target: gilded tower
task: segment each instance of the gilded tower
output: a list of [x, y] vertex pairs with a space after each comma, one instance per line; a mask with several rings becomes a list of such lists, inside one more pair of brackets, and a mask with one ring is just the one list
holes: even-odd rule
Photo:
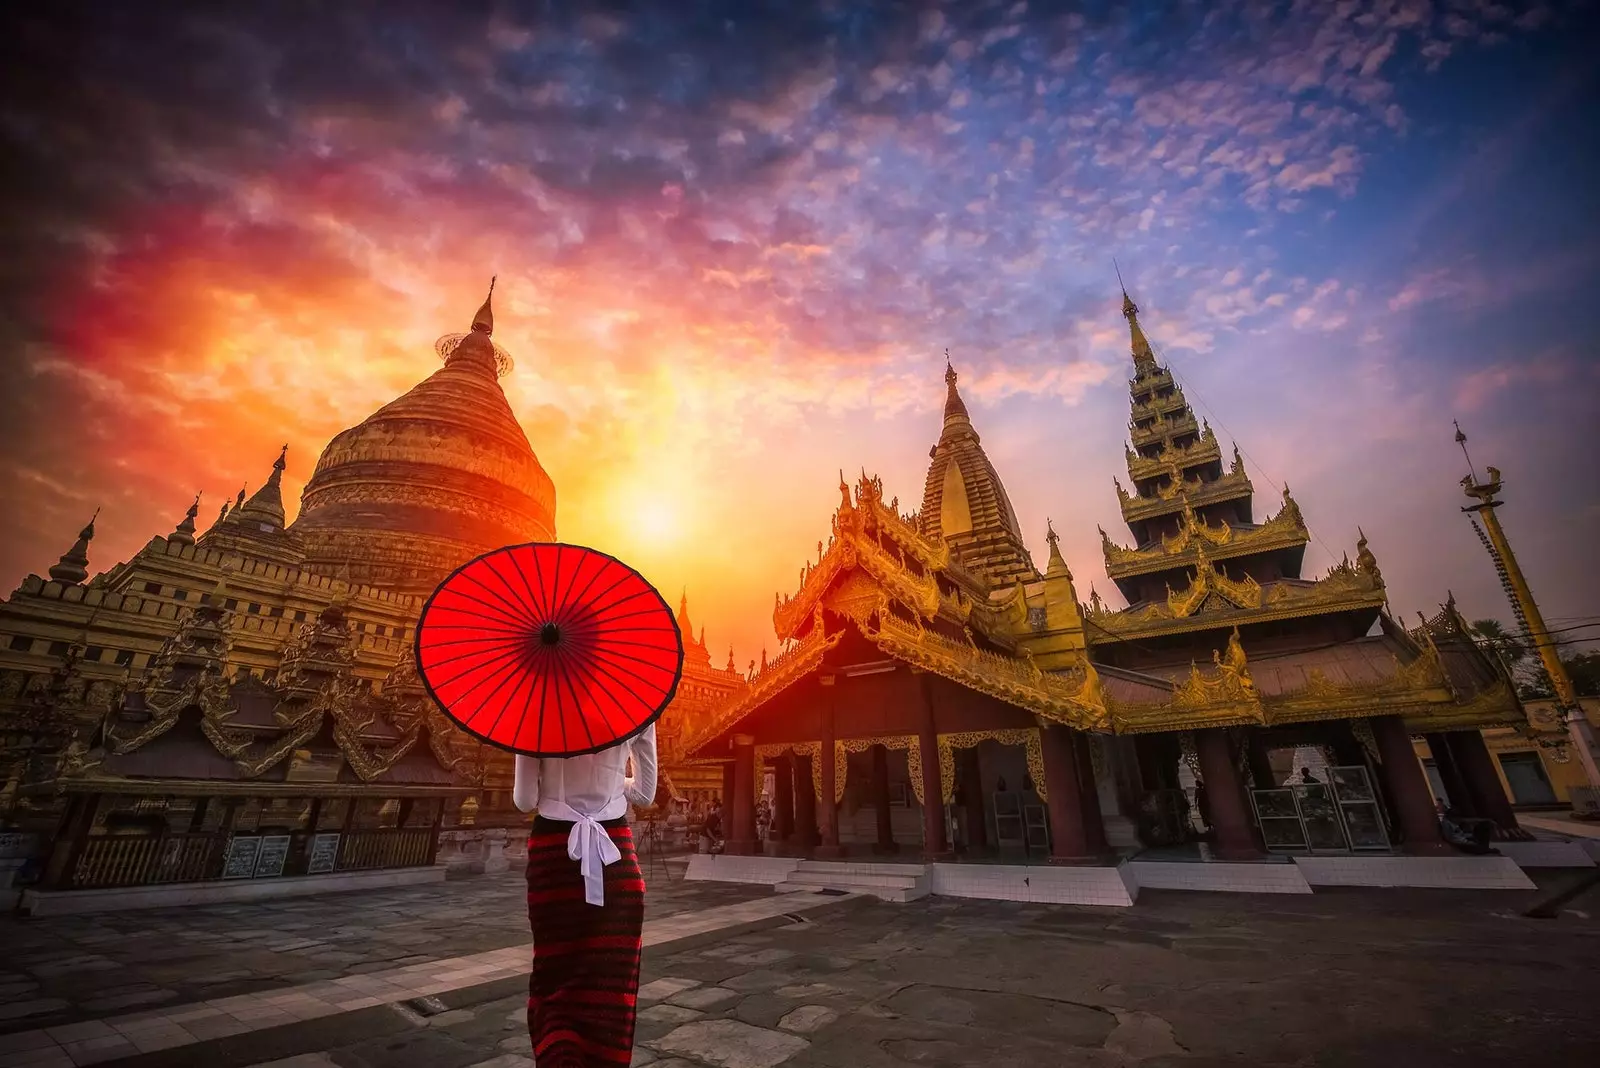
[[919, 524], [923, 535], [946, 540], [961, 565], [997, 583], [1038, 580], [1039, 576], [1024, 543], [1017, 518], [1000, 479], [984, 450], [957, 387], [958, 375], [948, 363], [945, 377], [947, 392], [940, 438], [932, 448]]
[[1135, 544], [1122, 547], [1101, 529], [1106, 570], [1129, 604], [1124, 612], [1109, 612], [1095, 596], [1089, 617], [1097, 657], [1130, 666], [1205, 661], [1207, 649], [1222, 650], [1237, 626], [1268, 647], [1285, 648], [1325, 639], [1346, 640], [1365, 635], [1383, 608], [1385, 596], [1381, 575], [1363, 535], [1354, 565], [1347, 560], [1319, 583], [1300, 577], [1304, 550], [1310, 536], [1299, 507], [1285, 486], [1277, 515], [1255, 522], [1252, 486], [1237, 445], [1226, 463], [1213, 429], [1195, 416], [1170, 370], [1159, 363], [1139, 321], [1137, 305], [1123, 293], [1123, 314], [1128, 321], [1134, 374], [1129, 381], [1131, 445], [1125, 449], [1131, 491], [1115, 481], [1121, 513]]

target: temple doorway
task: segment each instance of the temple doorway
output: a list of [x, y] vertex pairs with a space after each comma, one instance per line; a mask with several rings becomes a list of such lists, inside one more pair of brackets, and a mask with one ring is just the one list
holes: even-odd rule
[[954, 777], [953, 800], [946, 809], [947, 836], [958, 855], [971, 860], [1023, 860], [1048, 856], [1050, 840], [1046, 805], [1032, 771], [1028, 745], [987, 738], [966, 747], [951, 747]]
[[920, 857], [923, 843], [923, 812], [912, 777], [907, 749], [869, 743], [858, 748], [852, 744], [846, 752], [846, 771], [838, 813], [840, 843], [854, 856], [896, 856], [904, 853], [909, 858]]

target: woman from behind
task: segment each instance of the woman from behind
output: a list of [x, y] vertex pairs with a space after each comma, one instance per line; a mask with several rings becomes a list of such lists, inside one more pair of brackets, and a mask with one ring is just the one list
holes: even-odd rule
[[517, 755], [514, 800], [521, 812], [538, 811], [528, 841], [527, 900], [534, 945], [528, 1005], [528, 1022], [533, 1054], [539, 1068], [625, 1068], [632, 1060], [645, 889], [627, 816], [629, 803], [643, 807], [654, 803], [657, 785], [656, 727], [653, 723], [634, 738], [598, 752], [553, 760]]

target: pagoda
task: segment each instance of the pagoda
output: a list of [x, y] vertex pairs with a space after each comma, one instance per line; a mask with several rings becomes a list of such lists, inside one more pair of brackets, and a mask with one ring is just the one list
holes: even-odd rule
[[426, 699], [411, 654], [423, 597], [452, 569], [490, 548], [555, 537], [555, 492], [499, 385], [512, 360], [494, 341], [493, 285], [466, 332], [444, 335], [435, 346], [443, 365], [402, 396], [333, 438], [320, 456], [292, 524], [287, 518], [281, 482], [293, 458], [281, 448], [259, 488], [230, 496], [208, 528], [198, 528], [198, 496], [169, 534], [155, 536], [129, 560], [92, 574], [93, 519], [46, 576], [28, 575], [0, 608], [0, 821], [49, 845], [47, 881], [58, 890], [245, 877], [242, 841], [259, 839], [271, 860], [259, 873], [273, 876], [430, 866], [441, 826], [526, 822], [511, 804], [512, 758], [464, 736]]
[[1382, 575], [1363, 534], [1357, 542], [1356, 562], [1345, 561], [1320, 582], [1301, 576], [1304, 551], [1310, 536], [1299, 507], [1285, 485], [1277, 514], [1256, 523], [1253, 487], [1236, 443], [1226, 464], [1216, 435], [1207, 422], [1197, 421], [1171, 371], [1158, 363], [1138, 318], [1138, 308], [1124, 292], [1122, 309], [1130, 328], [1134, 375], [1129, 381], [1131, 413], [1126, 461], [1132, 492], [1114, 480], [1122, 516], [1134, 543], [1123, 547], [1100, 529], [1106, 571], [1128, 603], [1126, 611], [1109, 610], [1092, 590], [1089, 640], [1102, 661], [1147, 669], [1202, 662], [1223, 651], [1235, 629], [1252, 653], [1302, 649], [1366, 636], [1387, 602]]
[[[865, 471], [853, 487], [842, 476], [830, 534], [791, 595], [775, 594], [773, 623], [784, 649], [711, 714], [685, 745], [691, 760], [721, 762], [729, 808], [729, 852], [770, 851], [824, 858], [851, 851], [891, 854], [919, 840], [926, 859], [1034, 856], [1079, 863], [1145, 847], [1186, 846], [1203, 837], [1218, 858], [1252, 858], [1266, 851], [1442, 851], [1429, 789], [1408, 741], [1415, 734], [1446, 736], [1460, 775], [1486, 796], [1494, 778], [1478, 728], [1521, 718], [1508, 678], [1468, 640], [1449, 612], [1410, 631], [1388, 615], [1383, 576], [1363, 535], [1348, 558], [1317, 579], [1302, 577], [1307, 525], [1287, 489], [1276, 515], [1256, 523], [1251, 483], [1237, 448], [1226, 463], [1211, 427], [1196, 419], [1170, 371], [1160, 365], [1125, 294], [1134, 363], [1128, 490], [1117, 484], [1131, 547], [1104, 540], [1108, 572], [1129, 604], [1114, 609], [1093, 590], [1084, 604], [1051, 527], [1046, 569], [1034, 565], [998, 471], [988, 459], [948, 361], [942, 425], [930, 453], [921, 508], [908, 516]], [[754, 797], [771, 768], [776, 829], [764, 845], [755, 841]], [[1289, 760], [1310, 751], [1334, 781], [1288, 788]], [[1324, 821], [1296, 800], [1320, 790], [1344, 807]], [[1507, 830], [1508, 817], [1486, 800], [1483, 813]]]

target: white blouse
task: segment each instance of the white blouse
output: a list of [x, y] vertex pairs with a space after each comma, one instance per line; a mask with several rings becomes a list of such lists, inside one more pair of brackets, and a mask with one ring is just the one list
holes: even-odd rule
[[[655, 724], [651, 724], [646, 730], [629, 741], [592, 754], [551, 759], [516, 756], [513, 801], [520, 812], [536, 811], [545, 818], [574, 824], [568, 842], [568, 857], [579, 862], [585, 885], [586, 903], [603, 906], [603, 867], [620, 859], [620, 852], [601, 823], [624, 816], [629, 802], [642, 806], [652, 805], [657, 788], [658, 766]], [[631, 759], [633, 775], [626, 774]]]

